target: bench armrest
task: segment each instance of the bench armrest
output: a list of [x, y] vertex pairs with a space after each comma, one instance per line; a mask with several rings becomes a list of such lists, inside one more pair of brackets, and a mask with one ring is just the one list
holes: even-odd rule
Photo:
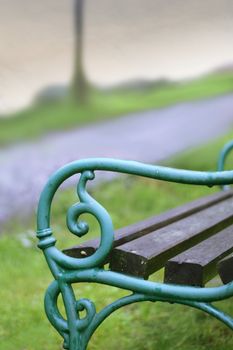
[[[88, 194], [86, 190], [86, 186], [87, 182], [94, 179], [94, 171], [101, 170], [127, 174], [131, 174], [161, 180], [180, 183], [211, 186], [218, 185], [225, 185], [233, 183], [233, 171], [207, 172], [185, 170], [145, 164], [137, 162], [104, 158], [90, 158], [92, 159], [81, 160], [73, 162], [61, 168], [50, 177], [41, 195], [38, 208], [37, 217], [37, 235], [40, 241], [38, 246], [50, 255], [64, 267], [69, 268], [89, 268], [99, 266], [104, 262], [110, 251], [113, 243], [114, 233], [111, 219], [107, 211]], [[101, 231], [101, 239], [99, 248], [92, 256], [80, 259], [69, 257], [57, 250], [46, 249], [55, 246], [56, 239], [52, 236], [52, 231], [50, 227], [50, 214], [52, 201], [55, 194], [60, 185], [68, 178], [79, 173], [81, 174], [78, 185], [77, 191], [80, 202], [73, 205], [69, 210], [67, 214], [67, 226], [72, 233], [78, 236], [84, 236], [88, 231], [88, 224], [78, 220], [80, 215], [84, 213], [89, 213], [95, 216], [100, 225]], [[52, 270], [52, 263], [50, 267]]]

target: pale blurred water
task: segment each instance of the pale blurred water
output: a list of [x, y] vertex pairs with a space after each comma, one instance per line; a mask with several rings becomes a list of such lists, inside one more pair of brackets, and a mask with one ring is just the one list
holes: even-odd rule
[[[233, 49], [232, 45], [233, 25], [233, 0], [227, 0], [91, 0], [86, 0], [85, 23], [85, 61], [86, 71], [90, 80], [102, 86], [117, 83], [125, 80], [142, 78], [151, 79], [162, 77], [177, 79], [194, 76], [219, 66], [233, 62]], [[37, 91], [50, 84], [67, 84], [72, 74], [72, 59], [73, 41], [72, 12], [73, 0], [44, 0], [40, 1], [24, 0], [0, 0], [0, 114], [28, 104]]]

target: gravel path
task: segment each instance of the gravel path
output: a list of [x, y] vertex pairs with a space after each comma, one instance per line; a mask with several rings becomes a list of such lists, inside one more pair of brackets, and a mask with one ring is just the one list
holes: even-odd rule
[[0, 165], [1, 169], [0, 176], [0, 224], [9, 219], [11, 215], [28, 212], [35, 208], [39, 194], [48, 177], [54, 170], [68, 162], [78, 159], [89, 157], [108, 157], [134, 160], [148, 162], [158, 162], [189, 147], [197, 145], [226, 132], [233, 124], [233, 94], [213, 99], [189, 103], [184, 103], [164, 109], [137, 113], [129, 116], [124, 116], [113, 121], [104, 122], [96, 125], [90, 125], [76, 130], [53, 134], [37, 141], [4, 149], [0, 153]]

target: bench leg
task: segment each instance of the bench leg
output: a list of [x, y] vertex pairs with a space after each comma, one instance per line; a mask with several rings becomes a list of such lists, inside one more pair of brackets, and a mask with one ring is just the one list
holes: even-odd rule
[[[86, 350], [90, 339], [94, 332], [102, 323], [105, 319], [115, 311], [124, 306], [134, 303], [144, 301], [156, 301], [153, 297], [149, 297], [146, 295], [137, 293], [133, 293], [125, 297], [121, 298], [106, 306], [101, 311], [97, 313], [94, 303], [87, 299], [81, 299], [76, 301], [72, 287], [72, 286], [66, 283], [55, 280], [48, 288], [45, 295], [45, 310], [49, 320], [53, 326], [59, 333], [63, 337], [64, 341], [63, 348], [69, 350]], [[65, 320], [59, 311], [57, 303], [59, 294], [62, 294], [63, 301], [65, 306], [67, 320]], [[80, 318], [80, 311], [86, 311], [86, 315], [84, 318]]]
[[[95, 305], [87, 299], [82, 299], [77, 302], [71, 285], [55, 280], [48, 288], [45, 295], [45, 311], [49, 320], [53, 326], [60, 334], [64, 340], [63, 348], [70, 350], [86, 350], [90, 338], [93, 332], [91, 331], [90, 326], [96, 314]], [[67, 320], [64, 319], [59, 310], [57, 304], [60, 293], [62, 296], [67, 316]], [[86, 316], [83, 318], [80, 317], [80, 311], [86, 311]]]
[[[150, 295], [131, 292], [133, 293], [117, 300], [103, 308], [102, 310], [97, 313], [94, 303], [87, 299], [76, 300], [71, 284], [69, 284], [63, 281], [55, 280], [49, 287], [45, 295], [45, 310], [48, 318], [51, 323], [64, 339], [64, 349], [71, 350], [86, 350], [90, 339], [95, 331], [110, 314], [122, 307], [136, 302], [147, 301], [155, 302], [156, 301], [182, 304], [188, 306], [201, 310], [213, 316], [233, 330], [233, 318], [219, 310], [209, 303], [184, 300], [176, 300], [172, 298], [170, 300]], [[59, 294], [61, 294], [64, 302], [67, 317], [66, 321], [58, 310], [57, 302]], [[85, 317], [81, 318], [79, 313], [84, 310], [86, 313]]]

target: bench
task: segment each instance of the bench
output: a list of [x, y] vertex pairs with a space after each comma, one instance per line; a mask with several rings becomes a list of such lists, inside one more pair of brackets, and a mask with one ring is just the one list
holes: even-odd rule
[[[233, 271], [232, 267], [233, 257], [233, 191], [225, 186], [233, 183], [233, 171], [223, 171], [225, 158], [233, 146], [231, 142], [222, 150], [217, 172], [202, 172], [174, 169], [133, 162], [109, 159], [90, 159], [73, 162], [60, 169], [50, 178], [41, 195], [37, 213], [39, 246], [43, 251], [54, 278], [45, 295], [45, 309], [48, 319], [64, 339], [64, 348], [71, 350], [86, 350], [90, 338], [97, 328], [111, 313], [125, 305], [141, 301], [159, 301], [182, 304], [200, 309], [215, 317], [233, 329], [233, 319], [212, 305], [211, 302], [225, 299], [233, 296]], [[87, 182], [94, 179], [94, 172], [99, 170], [111, 171], [142, 176], [165, 181], [210, 186], [218, 185], [223, 187], [224, 191], [219, 192], [173, 209], [159, 215], [121, 229], [114, 232], [111, 219], [107, 211], [91, 197], [86, 188]], [[56, 241], [50, 226], [50, 211], [53, 198], [59, 186], [68, 178], [80, 172], [77, 190], [79, 202], [70, 207], [67, 214], [67, 228], [74, 234], [80, 237], [88, 232], [88, 224], [78, 219], [82, 213], [88, 213], [94, 216], [100, 225], [101, 233], [101, 240], [91, 240], [61, 252], [55, 246]], [[80, 282], [98, 283], [113, 286], [130, 291], [129, 295], [113, 302], [97, 313], [93, 302], [86, 299], [76, 300], [72, 284]], [[164, 267], [164, 283], [148, 281], [149, 276]], [[224, 284], [217, 287], [205, 287], [206, 283], [219, 273]], [[60, 313], [57, 303], [61, 293], [66, 311], [66, 320]], [[86, 311], [86, 316], [82, 316], [80, 311]]]

